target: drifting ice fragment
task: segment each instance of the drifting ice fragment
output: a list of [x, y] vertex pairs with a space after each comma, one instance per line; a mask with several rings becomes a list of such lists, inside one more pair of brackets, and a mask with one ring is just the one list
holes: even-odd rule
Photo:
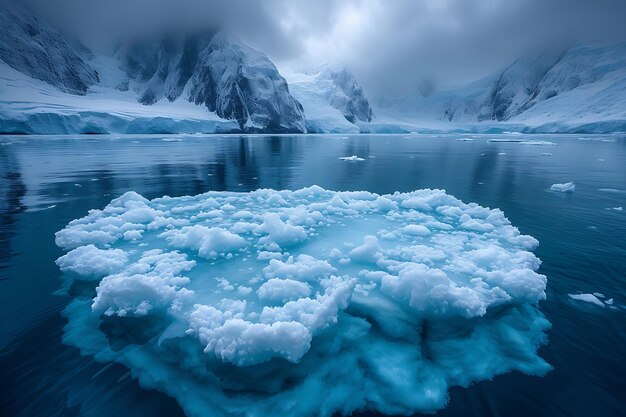
[[355, 155], [351, 155], [353, 156], [346, 156], [338, 158], [341, 160], [348, 161], [364, 161], [364, 158], [361, 158]]
[[568, 182], [562, 184], [558, 183], [554, 184], [550, 187], [550, 190], [554, 191], [561, 192], [571, 193], [575, 191], [575, 183], [573, 182]]
[[601, 307], [604, 307], [604, 303], [596, 296], [593, 294], [568, 294], [568, 296], [572, 299], [579, 301], [581, 301], [594, 304]]

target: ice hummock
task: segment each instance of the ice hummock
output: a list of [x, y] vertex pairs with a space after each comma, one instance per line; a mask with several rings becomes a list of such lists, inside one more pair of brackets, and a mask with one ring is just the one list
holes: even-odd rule
[[91, 210], [86, 217], [73, 221], [56, 235], [56, 243], [68, 252], [56, 261], [65, 274], [68, 293], [74, 298], [64, 312], [68, 320], [64, 340], [102, 361], [115, 361], [126, 365], [143, 386], [158, 389], [176, 398], [187, 414], [202, 416], [256, 415], [327, 416], [366, 409], [387, 414], [407, 414], [433, 411], [445, 406], [450, 386], [463, 386], [514, 370], [542, 376], [550, 367], [537, 353], [549, 324], [535, 304], [545, 298], [546, 277], [536, 272], [541, 262], [531, 252], [538, 244], [533, 237], [521, 235], [500, 210], [464, 203], [438, 189], [380, 195], [368, 192], [333, 192], [314, 186], [295, 191], [211, 192], [195, 196], [148, 200], [133, 192], [126, 193], [101, 210]]

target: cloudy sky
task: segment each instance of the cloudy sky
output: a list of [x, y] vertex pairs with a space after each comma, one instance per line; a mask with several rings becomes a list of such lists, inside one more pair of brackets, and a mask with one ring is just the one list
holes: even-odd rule
[[310, 0], [227, 0], [28, 0], [56, 22], [78, 32], [89, 43], [97, 47], [119, 37], [138, 32], [172, 28], [183, 30], [196, 26], [219, 25], [238, 35], [243, 41], [268, 54], [280, 68], [301, 67], [330, 62], [348, 65], [357, 74], [373, 83], [383, 83], [390, 80], [407, 83], [426, 78], [440, 85], [453, 84], [472, 80], [488, 74], [527, 52], [554, 43], [626, 40], [626, 0]]

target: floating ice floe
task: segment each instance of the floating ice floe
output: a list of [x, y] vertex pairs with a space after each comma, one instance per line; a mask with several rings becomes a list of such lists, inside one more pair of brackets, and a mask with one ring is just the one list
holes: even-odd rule
[[575, 190], [575, 183], [573, 182], [568, 182], [566, 183], [559, 183], [553, 184], [550, 188], [551, 191], [563, 192], [568, 193], [573, 193]]
[[522, 141], [519, 143], [524, 145], [539, 146], [557, 146], [557, 144], [553, 142], [547, 141]]
[[597, 191], [611, 193], [617, 193], [619, 194], [626, 193], [626, 190], [623, 190], [611, 188], [601, 188]]
[[197, 416], [331, 416], [365, 409], [387, 414], [432, 412], [445, 406], [451, 386], [463, 386], [514, 370], [541, 376], [551, 368], [537, 353], [550, 325], [536, 306], [545, 297], [546, 277], [536, 272], [541, 262], [532, 252], [539, 242], [512, 226], [501, 211], [462, 202], [439, 189], [380, 195], [367, 192], [331, 192], [315, 186], [294, 191], [259, 190], [247, 193], [214, 192], [193, 196], [148, 200], [130, 191], [100, 210], [93, 210], [56, 234], [56, 243], [68, 253], [58, 259], [71, 300], [64, 313], [68, 321], [63, 340], [100, 361], [114, 361], [127, 366], [144, 387], [158, 389], [176, 398], [187, 414]]
[[338, 158], [341, 160], [348, 161], [364, 161], [364, 158], [361, 158], [355, 155], [351, 155], [353, 156], [346, 156]]
[[[568, 294], [569, 297], [574, 300], [581, 301], [593, 304], [602, 307], [606, 306], [603, 303], [596, 295], [588, 293], [584, 293], [582, 294]], [[611, 300], [611, 305], [612, 303], [612, 298]]]

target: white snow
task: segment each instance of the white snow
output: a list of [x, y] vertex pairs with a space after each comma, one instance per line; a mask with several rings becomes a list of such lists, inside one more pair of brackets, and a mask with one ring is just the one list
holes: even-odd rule
[[307, 121], [307, 132], [312, 133], [358, 133], [362, 130], [356, 125], [347, 120], [343, 112], [347, 110], [346, 105], [353, 98], [347, 96], [331, 75], [330, 68], [323, 67], [304, 73], [286, 69], [281, 72], [288, 82], [290, 92], [303, 106]]
[[[373, 109], [376, 117], [366, 129], [373, 132], [407, 132], [411, 131], [434, 132], [534, 132], [538, 133], [569, 132], [601, 133], [626, 131], [626, 43], [608, 45], [598, 44], [581, 45], [568, 49], [559, 57], [560, 53], [523, 57], [504, 69], [485, 78], [463, 85], [446, 87], [425, 97], [408, 89], [408, 96], [383, 100]], [[494, 120], [495, 113], [503, 103], [507, 103], [501, 115], [504, 119]], [[494, 90], [501, 96], [499, 102], [494, 102]]]
[[[558, 61], [552, 55], [520, 59], [502, 71], [465, 85], [447, 87], [425, 97], [408, 90], [407, 97], [380, 99], [374, 109], [372, 120], [346, 119], [354, 109], [349, 104], [369, 102], [359, 87], [351, 97], [324, 70], [308, 74], [289, 71], [282, 71], [289, 84], [289, 93], [303, 105], [307, 132], [312, 133], [346, 133], [475, 132], [480, 133], [515, 132], [574, 132], [597, 133], [626, 131], [626, 85], [625, 44], [603, 45], [590, 44], [569, 48]], [[163, 99], [151, 105], [138, 104], [136, 91], [118, 91], [126, 76], [115, 59], [96, 55], [87, 63], [99, 72], [100, 82], [90, 87], [85, 96], [63, 93], [46, 83], [28, 77], [0, 61], [0, 131], [40, 134], [115, 133], [202, 133], [227, 132], [239, 129], [237, 122], [220, 118], [205, 107], [188, 102], [188, 91], [173, 102]], [[245, 122], [248, 128], [259, 127], [268, 116], [265, 112], [276, 103], [269, 99], [274, 88], [252, 76], [253, 83], [263, 102], [257, 106], [258, 120]], [[505, 119], [494, 119], [498, 106], [491, 94], [497, 86], [500, 96], [511, 100], [501, 115]], [[250, 60], [258, 59], [258, 63], [250, 62], [247, 71], [260, 70], [262, 54], [245, 56]], [[299, 113], [296, 130], [304, 130], [305, 119]], [[554, 146], [547, 141], [530, 141], [529, 145]], [[222, 68], [223, 53], [216, 57], [216, 67]], [[584, 140], [612, 141], [608, 139], [580, 138]], [[263, 58], [263, 65], [274, 66]], [[358, 86], [350, 74], [348, 80]], [[530, 97], [527, 91], [536, 91]]]
[[119, 249], [100, 249], [90, 243], [89, 245], [81, 246], [60, 257], [56, 262], [62, 272], [71, 272], [76, 274], [77, 278], [86, 279], [99, 279], [120, 269], [127, 263], [128, 259], [127, 253]]
[[567, 193], [571, 193], [575, 191], [575, 183], [573, 182], [568, 182], [566, 183], [557, 183], [553, 184], [550, 188], [550, 190], [554, 191]]
[[[211, 192], [202, 195], [148, 200], [133, 192], [126, 193], [101, 210], [93, 210], [57, 233], [56, 244], [69, 252], [57, 260], [68, 280], [87, 279], [97, 284], [96, 293], [75, 294], [64, 314], [69, 319], [64, 340], [103, 361], [115, 361], [126, 365], [144, 386], [159, 389], [176, 398], [188, 414], [201, 416], [260, 415], [304, 416], [342, 414], [365, 409], [386, 414], [429, 413], [445, 406], [450, 386], [463, 386], [513, 370], [540, 376], [551, 368], [537, 354], [549, 324], [535, 305], [545, 297], [546, 277], [536, 272], [541, 262], [531, 252], [539, 243], [512, 226], [501, 211], [462, 202], [439, 189], [379, 195], [368, 192], [333, 192], [314, 186], [294, 191], [259, 190], [247, 193]], [[136, 232], [131, 240], [124, 239], [129, 232]]]
[[202, 106], [198, 106], [182, 98], [173, 102], [163, 99], [150, 106], [139, 103], [135, 93], [131, 91], [118, 91], [106, 82], [113, 84], [115, 79], [120, 76], [115, 68], [110, 68], [115, 64], [107, 60], [100, 59], [95, 69], [104, 74], [103, 84], [91, 87], [86, 95], [82, 96], [64, 93], [42, 81], [33, 79], [17, 71], [0, 61], [0, 131], [7, 132], [15, 131], [36, 134], [121, 133], [185, 133], [227, 131], [238, 128], [236, 122], [222, 119]]

